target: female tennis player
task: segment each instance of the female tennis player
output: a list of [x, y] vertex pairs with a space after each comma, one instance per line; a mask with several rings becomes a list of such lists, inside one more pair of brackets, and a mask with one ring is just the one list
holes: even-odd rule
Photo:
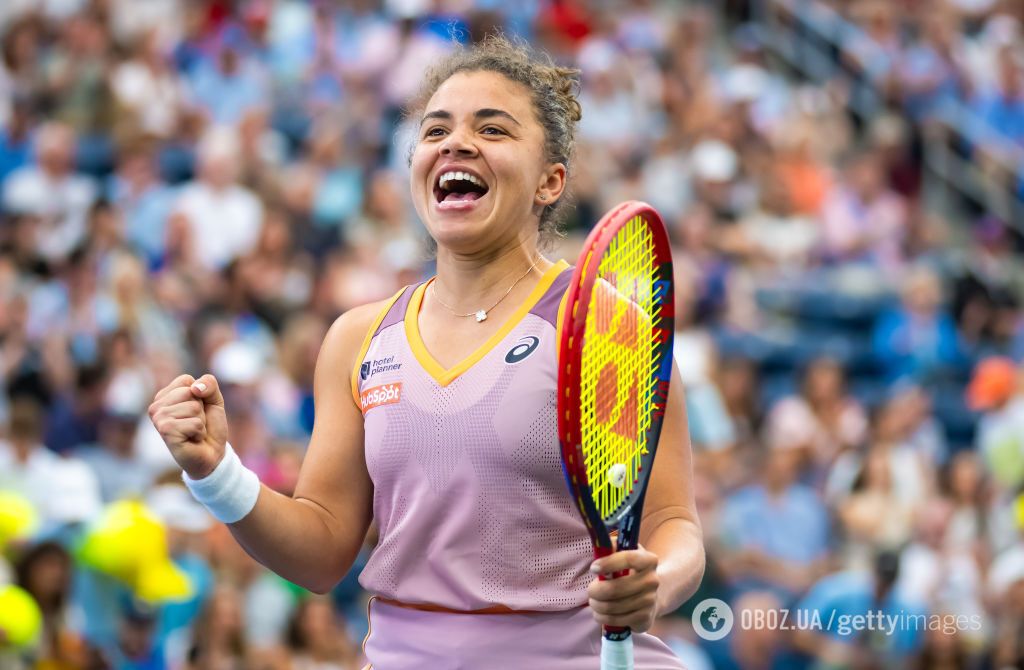
[[[318, 593], [330, 590], [352, 566], [372, 520], [379, 527], [379, 541], [359, 579], [372, 595], [365, 652], [373, 669], [510, 668], [577, 670], [597, 668], [602, 623], [635, 630], [636, 668], [682, 668], [665, 644], [645, 633], [659, 614], [674, 610], [696, 589], [704, 568], [702, 540], [691, 487], [691, 461], [681, 384], [675, 371], [637, 550], [617, 552], [592, 563], [591, 539], [569, 496], [561, 467], [556, 425], [557, 337], [560, 306], [572, 273], [566, 262], [545, 259], [538, 243], [551, 228], [563, 198], [580, 108], [574, 94], [577, 74], [500, 37], [448, 57], [432, 69], [414, 113], [420, 128], [410, 156], [412, 194], [417, 212], [437, 246], [437, 275], [384, 301], [351, 310], [337, 319], [325, 338], [315, 372], [316, 423], [293, 498], [265, 488], [230, 449], [222, 395], [213, 375], [181, 376], [157, 394], [149, 414], [178, 463], [193, 494], [230, 528], [239, 543], [258, 561], [289, 580]], [[628, 571], [625, 577], [601, 582], [596, 575]]]

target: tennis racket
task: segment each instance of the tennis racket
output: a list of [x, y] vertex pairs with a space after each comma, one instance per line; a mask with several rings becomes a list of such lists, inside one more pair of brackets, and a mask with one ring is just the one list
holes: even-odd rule
[[[629, 200], [607, 213], [588, 236], [578, 259], [567, 294], [559, 348], [558, 425], [564, 471], [570, 491], [592, 537], [596, 558], [637, 547], [643, 503], [664, 418], [671, 374], [674, 321], [673, 272], [668, 236], [658, 213], [648, 204]], [[628, 628], [604, 626], [601, 657], [601, 670], [630, 670], [634, 667], [631, 632]], [[611, 539], [617, 530], [617, 544]]]

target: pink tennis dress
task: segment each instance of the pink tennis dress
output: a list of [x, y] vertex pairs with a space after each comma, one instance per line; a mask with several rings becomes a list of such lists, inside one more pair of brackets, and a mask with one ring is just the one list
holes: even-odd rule
[[[420, 338], [417, 317], [427, 283], [406, 288], [390, 301], [368, 333], [352, 379], [354, 397], [364, 413], [366, 464], [374, 485], [373, 511], [381, 539], [359, 579], [363, 587], [380, 598], [370, 606], [370, 631], [364, 647], [373, 670], [597, 670], [602, 632], [586, 604], [592, 548], [586, 528], [572, 504], [563, 475], [557, 438], [556, 401], [557, 318], [571, 274], [564, 260], [549, 269], [531, 294], [498, 333], [449, 371], [433, 360]], [[640, 633], [633, 636], [637, 669], [681, 669], [683, 665], [659, 639]]]

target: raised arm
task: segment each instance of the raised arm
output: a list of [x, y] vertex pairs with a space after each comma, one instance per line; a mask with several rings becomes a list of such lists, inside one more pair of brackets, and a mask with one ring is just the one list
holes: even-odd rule
[[[372, 518], [372, 486], [364, 460], [362, 415], [353, 402], [349, 381], [360, 343], [382, 304], [371, 304], [345, 312], [330, 328], [320, 351], [314, 381], [316, 416], [314, 428], [293, 498], [260, 485], [254, 508], [238, 520], [228, 526], [241, 546], [259, 562], [290, 581], [320, 594], [329, 590], [345, 575], [357, 556]], [[228, 430], [222, 396], [216, 379], [208, 373], [197, 380], [184, 374], [158, 393], [148, 413], [176, 460], [191, 479], [200, 481], [211, 475], [225, 457]]]

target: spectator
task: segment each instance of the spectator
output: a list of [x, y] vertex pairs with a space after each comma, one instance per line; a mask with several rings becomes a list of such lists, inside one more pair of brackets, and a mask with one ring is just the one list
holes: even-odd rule
[[73, 452], [76, 457], [84, 461], [98, 476], [103, 501], [108, 503], [125, 498], [138, 498], [147, 490], [153, 479], [144, 462], [137, 458], [134, 452], [136, 428], [139, 422], [139, 415], [130, 413], [122, 414], [109, 410], [102, 423], [98, 443], [82, 445]]
[[951, 307], [960, 332], [966, 343], [978, 350], [993, 350], [1008, 353], [1015, 350], [1019, 327], [1018, 320], [1019, 309], [1024, 292], [1024, 270], [1015, 256], [1013, 235], [1002, 222], [993, 217], [986, 217], [975, 224], [972, 231], [974, 244], [954, 259], [955, 265], [952, 270], [955, 279]]
[[187, 236], [183, 246], [207, 269], [222, 270], [227, 264], [251, 250], [257, 243], [262, 222], [262, 205], [254, 194], [236, 183], [239, 171], [237, 138], [229, 129], [220, 128], [213, 130], [204, 137], [199, 147], [199, 178], [184, 187], [176, 205], [176, 214], [183, 218], [185, 227], [181, 232]]
[[997, 134], [988, 138], [987, 149], [994, 151], [1000, 151], [998, 144], [1002, 138], [1006, 138], [1019, 145], [1024, 145], [1024, 68], [1018, 63], [1013, 47], [1007, 46], [999, 50], [996, 63], [997, 71], [997, 80], [991, 89], [980, 91], [972, 102], [973, 107], [983, 121]]
[[14, 107], [22, 105], [27, 109], [33, 109], [43, 99], [44, 89], [42, 36], [44, 25], [39, 21], [37, 16], [23, 15], [4, 26], [0, 48], [0, 123], [8, 123], [15, 112]]
[[361, 667], [359, 663], [359, 655], [342, 630], [339, 630], [338, 622], [330, 600], [326, 598], [310, 597], [299, 604], [292, 615], [287, 636], [289, 649], [292, 653], [292, 669], [297, 670], [357, 670]]
[[739, 593], [757, 588], [773, 590], [785, 599], [803, 592], [823, 571], [827, 560], [828, 540], [828, 518], [823, 512], [821, 501], [813, 490], [796, 483], [799, 455], [794, 449], [769, 449], [763, 456], [763, 463], [757, 483], [739, 490], [727, 499], [720, 518], [720, 540], [722, 544], [722, 567]]
[[26, 101], [17, 99], [11, 102], [11, 109], [5, 121], [0, 124], [0, 185], [4, 182], [10, 173], [29, 164], [31, 159], [31, 138], [32, 122], [30, 117], [31, 113]]
[[1003, 358], [989, 358], [978, 364], [966, 392], [966, 401], [971, 408], [984, 413], [979, 423], [977, 445], [989, 473], [998, 487], [998, 491], [1003, 494], [1017, 490], [1024, 482], [1024, 403], [1024, 397], [1021, 393], [1018, 368], [1013, 361]]
[[867, 451], [848, 450], [840, 454], [834, 463], [825, 484], [825, 497], [837, 503], [851, 493], [858, 477], [863, 470], [868, 453], [874, 452], [874, 456], [883, 457], [889, 463], [889, 477], [892, 481], [891, 489], [904, 503], [917, 504], [932, 490], [934, 476], [930, 462], [909, 440], [913, 430], [915, 417], [907, 412], [901, 404], [899, 395], [893, 395], [875, 409], [872, 419]]
[[879, 612], [884, 616], [912, 617], [928, 613], [921, 604], [905, 598], [894, 588], [901, 570], [899, 553], [883, 552], [876, 556], [869, 570], [842, 572], [829, 575], [818, 581], [799, 604], [797, 609], [818, 613], [823, 621], [833, 621], [835, 626], [828, 630], [820, 631], [809, 628], [796, 631], [795, 644], [817, 662], [855, 665], [864, 663], [869, 659], [880, 659], [898, 667], [919, 650], [923, 642], [923, 631], [916, 626], [896, 626], [891, 631], [865, 625], [854, 627], [854, 616], [864, 623], [868, 614]]
[[766, 429], [768, 443], [778, 447], [806, 448], [808, 461], [826, 469], [841, 451], [861, 446], [867, 435], [867, 418], [859, 403], [846, 392], [843, 369], [836, 360], [820, 358], [811, 362], [805, 370], [800, 394], [780, 400], [772, 409], [768, 417]]
[[26, 548], [16, 563], [17, 584], [23, 588], [34, 598], [43, 614], [43, 627], [38, 652], [38, 663], [45, 667], [85, 667], [91, 654], [87, 644], [76, 627], [76, 615], [71, 598], [73, 567], [72, 557], [63, 546], [55, 542], [42, 542]]
[[109, 132], [113, 124], [113, 100], [108, 83], [112, 53], [109, 30], [100, 17], [88, 12], [82, 12], [68, 19], [61, 27], [60, 34], [61, 48], [51, 52], [51, 57], [45, 60], [45, 71], [47, 92], [56, 103], [53, 116], [83, 135]]
[[823, 204], [822, 217], [822, 253], [827, 260], [835, 263], [864, 262], [891, 274], [904, 262], [902, 247], [908, 222], [906, 203], [884, 184], [880, 158], [876, 153], [862, 152], [853, 156], [846, 165], [842, 179], [835, 185]]
[[240, 36], [234, 31], [224, 31], [214, 48], [213, 59], [199, 59], [189, 71], [190, 96], [193, 103], [212, 125], [235, 126], [247, 111], [262, 104], [267, 94], [265, 74], [255, 59], [249, 57], [245, 54]]
[[897, 70], [897, 76], [902, 95], [903, 106], [910, 118], [915, 121], [920, 121], [936, 110], [943, 103], [956, 98], [959, 93], [963, 76], [960, 71], [962, 54], [962, 47], [959, 43], [954, 18], [944, 7], [924, 15], [922, 35], [913, 45], [903, 50]]
[[214, 592], [193, 628], [192, 645], [188, 653], [186, 668], [190, 670], [245, 670], [250, 650], [244, 631], [244, 616], [239, 592], [230, 586], [221, 585]]
[[46, 261], [55, 262], [63, 261], [74, 248], [81, 243], [86, 232], [86, 217], [97, 195], [96, 185], [90, 179], [74, 172], [74, 150], [77, 138], [71, 127], [57, 123], [46, 123], [37, 133], [35, 143], [36, 164], [22, 167], [10, 173], [3, 184], [3, 208], [8, 213], [38, 217], [41, 224], [35, 238], [35, 248]]
[[169, 139], [178, 128], [181, 118], [185, 96], [183, 85], [172, 68], [159, 31], [154, 28], [139, 36], [133, 57], [119, 65], [111, 74], [111, 86], [117, 102], [125, 114], [119, 121], [119, 132], [127, 134], [131, 132], [155, 138]]
[[995, 638], [991, 662], [996, 667], [1011, 667], [1021, 664], [1024, 659], [1024, 610], [1024, 543], [1019, 541], [1016, 545], [1001, 553], [993, 562], [988, 579], [988, 588], [996, 611], [1001, 615], [995, 629]]
[[[780, 670], [793, 667], [798, 660], [787, 650], [784, 641], [785, 632], [777, 626], [736, 626], [734, 621], [734, 631], [718, 642], [707, 645], [715, 668], [721, 670]], [[772, 591], [750, 591], [735, 600], [734, 611], [742, 613], [752, 621], [757, 621], [762, 617], [766, 621], [784, 611], [785, 603]]]
[[788, 191], [782, 181], [773, 176], [766, 176], [762, 181], [758, 208], [747, 215], [740, 221], [735, 242], [734, 253], [740, 254], [751, 268], [770, 275], [780, 273], [793, 274], [808, 266], [817, 241], [818, 230], [813, 220], [796, 212], [790, 200]]
[[917, 508], [916, 504], [900, 498], [895, 489], [890, 470], [887, 455], [882, 449], [868, 450], [850, 495], [838, 503], [837, 509], [845, 540], [844, 563], [848, 569], [869, 570], [871, 557], [883, 550], [898, 551], [910, 538], [915, 513]]
[[146, 144], [142, 142], [128, 146], [123, 152], [115, 175], [111, 178], [108, 198], [125, 216], [125, 240], [145, 258], [149, 267], [156, 268], [163, 262], [166, 251], [166, 230], [167, 218], [173, 207], [176, 195], [173, 189], [161, 181], [157, 172], [155, 151]]
[[911, 271], [903, 283], [901, 307], [887, 312], [877, 322], [873, 335], [873, 350], [891, 380], [907, 377], [922, 382], [933, 380], [943, 373], [962, 364], [962, 355], [958, 334], [951, 316], [943, 308], [940, 280], [929, 268], [917, 267]]
[[[43, 410], [38, 400], [30, 396], [24, 395], [11, 398], [8, 439], [0, 442], [0, 488], [14, 491], [22, 494], [47, 516], [46, 512], [54, 494], [59, 488], [58, 483], [68, 472], [75, 480], [85, 479], [84, 487], [87, 497], [93, 490], [98, 504], [98, 486], [93, 471], [83, 467], [80, 461], [62, 459], [51, 452], [41, 444], [43, 432]], [[77, 512], [87, 514], [91, 511], [83, 508]]]

